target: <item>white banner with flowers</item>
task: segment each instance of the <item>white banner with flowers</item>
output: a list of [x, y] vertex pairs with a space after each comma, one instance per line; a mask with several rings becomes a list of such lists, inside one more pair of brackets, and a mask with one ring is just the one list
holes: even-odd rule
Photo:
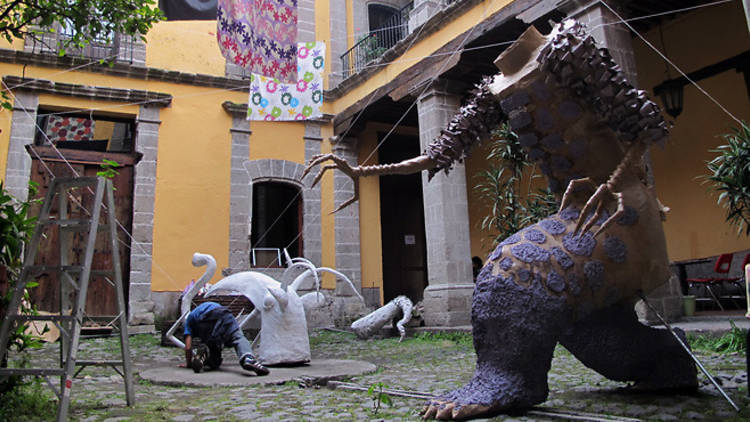
[[323, 92], [323, 77], [325, 50], [325, 42], [320, 41], [307, 43], [298, 43], [297, 54], [297, 70], [298, 80], [296, 84], [281, 83], [278, 78], [272, 78], [257, 74], [251, 74], [250, 88], [247, 119], [272, 121], [305, 120], [322, 116]]

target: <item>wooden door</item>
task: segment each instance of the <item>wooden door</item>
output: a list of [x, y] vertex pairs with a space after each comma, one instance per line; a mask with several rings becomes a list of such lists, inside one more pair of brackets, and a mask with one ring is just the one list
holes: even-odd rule
[[[74, 177], [73, 170], [82, 176], [95, 176], [100, 169], [99, 164], [105, 158], [116, 161], [122, 165], [113, 179], [116, 218], [119, 223], [117, 231], [119, 255], [122, 273], [124, 295], [128, 298], [128, 285], [130, 246], [130, 235], [132, 223], [133, 167], [137, 160], [136, 156], [130, 154], [89, 151], [63, 151], [68, 163], [61, 160], [56, 152], [49, 147], [35, 146], [32, 163], [31, 180], [39, 184], [38, 198], [44, 198], [52, 178], [50, 171], [57, 177]], [[92, 277], [89, 283], [86, 305], [86, 315], [117, 315], [117, 305], [114, 287], [103, 277]], [[59, 311], [60, 293], [58, 275], [50, 273], [38, 278], [39, 286], [31, 291], [32, 302], [36, 304], [40, 310], [55, 312]], [[46, 231], [47, 236], [40, 244], [36, 264], [54, 266], [59, 265], [60, 259], [59, 234], [57, 228], [53, 226]], [[68, 200], [68, 210], [69, 218], [87, 218], [93, 203], [93, 189], [84, 188], [73, 191], [73, 199]], [[100, 230], [97, 235], [92, 270], [108, 270], [113, 268], [113, 259], [106, 232]], [[85, 247], [86, 233], [74, 233], [69, 253], [70, 265], [82, 264]], [[57, 197], [51, 211], [51, 215], [57, 215], [59, 211]], [[104, 210], [100, 221], [104, 222], [107, 214]], [[38, 214], [41, 203], [34, 210]], [[35, 155], [42, 157], [43, 164]]]

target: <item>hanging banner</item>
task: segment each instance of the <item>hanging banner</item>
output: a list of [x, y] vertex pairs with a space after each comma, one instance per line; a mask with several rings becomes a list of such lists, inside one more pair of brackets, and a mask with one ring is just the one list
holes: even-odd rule
[[298, 79], [296, 70], [297, 46], [297, 0], [218, 0], [217, 15], [217, 39], [221, 52], [226, 59], [254, 73], [277, 79], [286, 83], [294, 83]]
[[304, 120], [321, 117], [323, 101], [323, 78], [325, 51], [325, 42], [319, 41], [310, 43], [298, 43], [297, 48], [297, 73], [299, 77], [296, 83], [288, 84], [276, 79], [257, 74], [251, 74], [248, 115], [247, 120], [277, 120], [281, 121], [296, 120]]

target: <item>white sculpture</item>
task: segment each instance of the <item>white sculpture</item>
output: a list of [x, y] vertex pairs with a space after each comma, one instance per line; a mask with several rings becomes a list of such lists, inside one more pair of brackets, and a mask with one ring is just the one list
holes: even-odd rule
[[[310, 361], [310, 351], [305, 310], [322, 303], [322, 295], [319, 291], [320, 287], [320, 272], [329, 272], [346, 281], [358, 297], [364, 301], [362, 297], [347, 277], [340, 272], [325, 267], [317, 268], [310, 261], [303, 258], [292, 258], [284, 251], [288, 266], [283, 277], [285, 281], [281, 283], [262, 273], [251, 271], [241, 272], [229, 275], [207, 289], [205, 298], [223, 291], [238, 293], [248, 298], [253, 303], [255, 310], [244, 316], [238, 315], [238, 324], [242, 329], [253, 317], [260, 316], [260, 332], [253, 342], [254, 353], [259, 361], [265, 365], [301, 363]], [[216, 270], [216, 263], [213, 257], [205, 254], [195, 253], [192, 262], [194, 266], [207, 266], [206, 270], [196, 283], [186, 292], [182, 299], [181, 316], [166, 333], [167, 338], [179, 347], [184, 348], [184, 344], [174, 336], [174, 332], [189, 314], [192, 299], [214, 274]], [[315, 291], [299, 297], [296, 291], [311, 277]], [[290, 269], [304, 268], [303, 272], [290, 283], [286, 281], [289, 277]]]
[[403, 295], [395, 298], [382, 307], [352, 323], [351, 328], [359, 338], [363, 339], [368, 338], [380, 329], [387, 323], [391, 321], [401, 313], [403, 314], [402, 318], [398, 321], [396, 325], [400, 335], [399, 343], [405, 336], [405, 324], [410, 321], [412, 314], [413, 304], [409, 298]]

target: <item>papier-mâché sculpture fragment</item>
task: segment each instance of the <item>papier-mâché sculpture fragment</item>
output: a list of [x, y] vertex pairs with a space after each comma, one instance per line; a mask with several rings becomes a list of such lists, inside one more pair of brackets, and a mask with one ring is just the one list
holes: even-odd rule
[[662, 223], [665, 211], [646, 180], [642, 157], [649, 146], [665, 139], [668, 131], [656, 105], [627, 81], [606, 50], [598, 47], [579, 23], [566, 20], [545, 37], [531, 28], [495, 61], [502, 73], [483, 81], [449, 124], [422, 156], [396, 164], [354, 167], [329, 154], [314, 158], [310, 166], [330, 160], [315, 180], [327, 169], [339, 168], [351, 177], [381, 174], [404, 174], [428, 169], [431, 177], [440, 170], [446, 171], [506, 116], [531, 160], [537, 161], [552, 191], [562, 195], [559, 212], [503, 240], [491, 254], [477, 278], [472, 305], [472, 323], [477, 362], [473, 378], [465, 385], [428, 404], [421, 413], [425, 419], [463, 419], [528, 407], [545, 401], [548, 394], [547, 377], [555, 345], [559, 342], [586, 365], [613, 380], [634, 382], [642, 389], [692, 389], [698, 386], [694, 363], [669, 332], [640, 325], [633, 309], [639, 296], [666, 282], [670, 276]]

